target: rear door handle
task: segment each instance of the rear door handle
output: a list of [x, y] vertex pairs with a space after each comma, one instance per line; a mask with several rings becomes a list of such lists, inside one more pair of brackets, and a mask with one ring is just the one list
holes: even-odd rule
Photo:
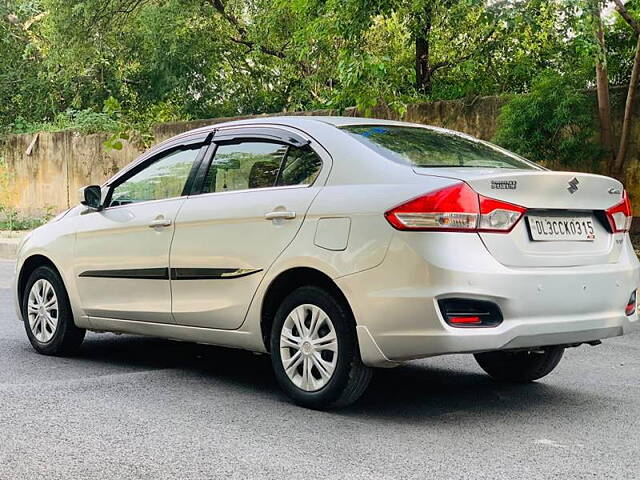
[[292, 211], [273, 211], [265, 214], [265, 219], [267, 220], [284, 219], [293, 219], [296, 217], [296, 213]]
[[167, 227], [171, 226], [172, 222], [171, 219], [159, 218], [158, 218], [154, 220], [148, 225], [150, 228], [156, 228]]

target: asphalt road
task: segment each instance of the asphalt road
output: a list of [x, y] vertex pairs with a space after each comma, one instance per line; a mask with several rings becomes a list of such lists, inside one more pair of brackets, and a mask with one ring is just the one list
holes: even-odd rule
[[568, 350], [557, 371], [533, 385], [507, 386], [494, 383], [480, 371], [470, 356], [453, 356], [420, 361], [396, 369], [377, 371], [371, 386], [359, 403], [345, 410], [327, 413], [305, 410], [290, 404], [274, 383], [268, 358], [238, 351], [138, 337], [88, 334], [80, 355], [71, 359], [39, 356], [30, 348], [21, 323], [15, 320], [9, 287], [13, 264], [0, 261], [0, 479], [129, 479], [271, 478], [278, 479], [394, 479], [398, 478], [441, 479], [640, 478], [640, 331], [596, 346]]

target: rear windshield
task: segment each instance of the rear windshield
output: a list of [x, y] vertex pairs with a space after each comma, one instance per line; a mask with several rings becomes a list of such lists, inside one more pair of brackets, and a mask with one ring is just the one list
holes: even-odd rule
[[391, 160], [416, 167], [468, 167], [522, 169], [537, 169], [538, 167], [512, 154], [484, 143], [468, 139], [458, 135], [435, 131], [424, 128], [397, 126], [346, 126], [341, 128], [353, 135], [361, 142], [380, 153]]

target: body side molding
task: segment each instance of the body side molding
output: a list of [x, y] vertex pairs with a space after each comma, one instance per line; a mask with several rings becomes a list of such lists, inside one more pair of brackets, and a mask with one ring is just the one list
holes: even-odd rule
[[93, 270], [80, 273], [79, 277], [110, 278], [133, 279], [154, 279], [163, 280], [169, 278], [168, 268], [143, 268], [139, 269], [124, 269], [102, 270]]
[[82, 277], [105, 278], [170, 280], [194, 280], [227, 279], [238, 278], [260, 272], [263, 269], [223, 268], [144, 268], [142, 269], [125, 269], [103, 270], [95, 270], [82, 272], [79, 276]]

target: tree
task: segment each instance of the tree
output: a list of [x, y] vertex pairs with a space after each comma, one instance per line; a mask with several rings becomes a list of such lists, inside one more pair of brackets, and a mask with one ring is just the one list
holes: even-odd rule
[[[418, 2], [410, 7], [409, 21], [415, 40], [415, 65], [416, 87], [417, 92], [424, 95], [429, 95], [432, 91], [433, 76], [440, 70], [450, 68], [481, 54], [489, 50], [490, 40], [496, 31], [499, 15], [490, 15], [501, 10], [498, 9], [508, 2], [501, 2], [492, 9], [485, 8], [482, 2], [474, 2], [450, 0], [433, 1]], [[433, 61], [431, 47], [433, 34], [445, 36], [448, 32], [456, 32], [452, 37], [461, 37], [465, 40], [451, 38], [451, 54], [439, 61]], [[462, 25], [469, 25], [464, 20], [469, 17], [469, 12], [479, 20], [475, 29], [460, 31], [454, 27], [447, 29], [448, 23], [458, 23]], [[469, 41], [468, 36], [480, 36]], [[443, 21], [437, 19], [448, 19]], [[481, 28], [476, 27], [481, 24]]]
[[578, 90], [572, 79], [552, 71], [547, 71], [538, 76], [529, 93], [512, 97], [502, 108], [498, 120], [498, 127], [494, 140], [498, 144], [517, 152], [531, 160], [556, 166], [591, 170], [597, 167], [602, 151], [594, 137], [597, 132], [596, 120], [593, 114], [595, 99], [588, 92]]
[[633, 118], [633, 109], [637, 96], [637, 88], [640, 75], [640, 26], [627, 10], [621, 0], [614, 0], [617, 11], [629, 26], [632, 28], [637, 39], [633, 65], [627, 93], [623, 122], [618, 151], [614, 162], [613, 171], [618, 174], [622, 172], [625, 161], [628, 148], [630, 131]]
[[[588, 0], [587, 6], [592, 18], [591, 30], [595, 39], [595, 47], [594, 51], [596, 78], [596, 87], [600, 125], [600, 140], [605, 152], [605, 158], [609, 174], [620, 176], [623, 171], [629, 144], [629, 139], [633, 118], [633, 107], [637, 97], [637, 86], [640, 74], [640, 26], [621, 0], [613, 0], [617, 13], [626, 25], [627, 31], [630, 26], [635, 45], [632, 66], [628, 79], [625, 110], [617, 148], [613, 131], [611, 113], [611, 103], [609, 89], [608, 59], [612, 56], [605, 44], [605, 26], [602, 20], [602, 9], [604, 4], [602, 0]], [[614, 27], [609, 29], [609, 33], [616, 33], [615, 23]]]
[[[577, 88], [589, 87], [593, 82], [595, 37], [583, 33], [593, 26], [593, 19], [581, 12], [584, 4], [571, 0], [290, 0], [78, 0], [5, 0], [0, 7], [0, 95], [0, 124], [19, 130], [33, 129], [46, 124], [63, 127], [84, 119], [105, 115], [127, 122], [146, 125], [158, 121], [322, 108], [340, 109], [356, 105], [365, 114], [379, 106], [400, 115], [408, 102], [527, 92], [541, 72], [556, 72]], [[631, 70], [630, 58], [637, 39], [630, 45], [630, 28], [605, 23], [602, 28], [607, 40], [606, 64], [611, 83], [629, 82]], [[623, 5], [633, 17], [637, 16], [629, 1]]]
[[597, 43], [595, 64], [596, 78], [596, 88], [598, 103], [598, 111], [600, 123], [600, 140], [605, 152], [609, 164], [613, 164], [616, 155], [613, 138], [608, 73], [606, 59], [607, 60], [604, 30], [602, 19], [602, 0], [590, 0], [591, 15], [593, 19], [594, 33]]

